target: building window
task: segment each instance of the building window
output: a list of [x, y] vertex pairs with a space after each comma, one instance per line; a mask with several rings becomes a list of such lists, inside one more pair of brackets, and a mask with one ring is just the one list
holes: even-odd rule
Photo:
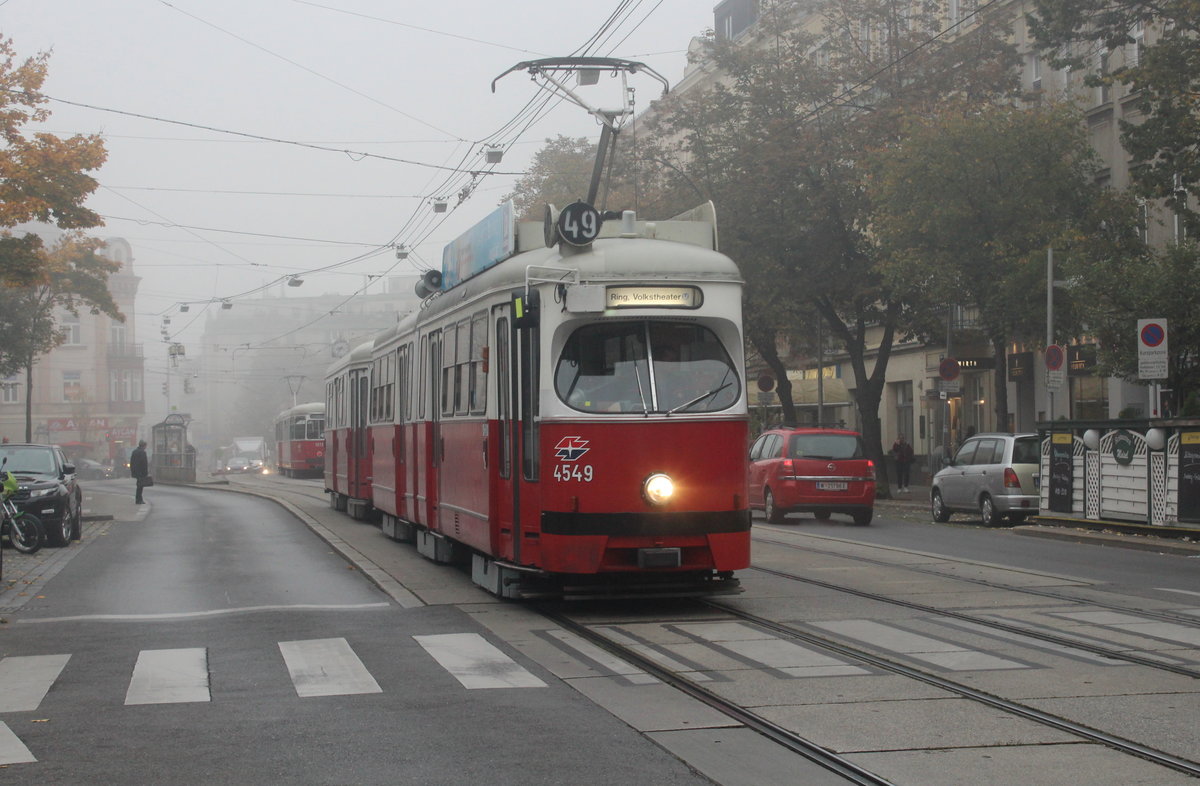
[[62, 315], [61, 322], [62, 329], [66, 338], [65, 345], [82, 345], [82, 334], [81, 321], [79, 315], [67, 312]]
[[1108, 378], [1088, 375], [1069, 377], [1071, 390], [1070, 395], [1072, 407], [1071, 418], [1078, 420], [1103, 420], [1108, 419], [1109, 404], [1108, 399]]
[[[1096, 54], [1095, 69], [1098, 77], [1102, 79], [1107, 78], [1109, 72], [1108, 67], [1108, 62], [1109, 50], [1103, 49]], [[1110, 99], [1110, 84], [1104, 83], [1096, 87], [1096, 101], [1097, 105], [1103, 105], [1108, 103]]]
[[1126, 45], [1126, 65], [1131, 68], [1135, 68], [1139, 66], [1142, 60], [1144, 43], [1144, 26], [1143, 22], [1139, 20], [1131, 29], [1129, 34], [1133, 41]]
[[62, 371], [63, 387], [63, 402], [74, 402], [82, 400], [83, 392], [81, 385], [81, 372], [77, 371]]
[[895, 403], [896, 431], [897, 435], [905, 435], [910, 444], [914, 443], [913, 418], [913, 390], [911, 380], [892, 384], [894, 392]]
[[122, 323], [113, 323], [110, 327], [110, 344], [114, 349], [123, 350], [125, 346], [127, 333], [126, 325]]
[[12, 375], [0, 380], [0, 403], [11, 404], [16, 403], [20, 403], [20, 384], [16, 375]]
[[1031, 88], [1034, 90], [1040, 90], [1042, 86], [1041, 59], [1039, 55], [1035, 52], [1030, 54], [1029, 59], [1029, 68], [1031, 79]]

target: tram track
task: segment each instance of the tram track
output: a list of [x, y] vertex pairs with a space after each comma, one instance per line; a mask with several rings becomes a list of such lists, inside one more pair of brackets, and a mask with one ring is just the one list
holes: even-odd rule
[[1185, 759], [1128, 739], [935, 675], [841, 642], [792, 627], [714, 600], [705, 600], [705, 605], [777, 634], [902, 677], [922, 682], [950, 693], [1020, 717], [1158, 764], [1193, 777], [1200, 777], [1200, 762]]
[[791, 731], [732, 701], [664, 667], [630, 647], [624, 645], [546, 605], [537, 604], [537, 611], [548, 620], [592, 644], [636, 666], [647, 673], [762, 735], [773, 742], [844, 778], [847, 782], [867, 786], [891, 786], [891, 782], [857, 765], [827, 748]]
[[[1135, 613], [1147, 618], [1200, 629], [1200, 619], [1126, 605], [1111, 603], [1091, 598], [1083, 598], [1035, 588], [1014, 586], [966, 576], [958, 576], [941, 571], [878, 559], [755, 536], [754, 541], [794, 550], [926, 575], [994, 589], [1045, 598], [1071, 604], [1084, 604], [1098, 608], [1125, 613]], [[972, 565], [981, 564], [947, 557], [937, 557], [942, 560]], [[815, 584], [819, 581], [792, 576], [794, 578]], [[835, 585], [828, 585], [834, 589], [846, 589]], [[753, 570], [764, 570], [752, 565]], [[884, 546], [876, 546], [883, 549], [891, 548]]]
[[[1200, 777], [1200, 762], [1176, 756], [1148, 745], [939, 676], [846, 643], [766, 618], [717, 600], [708, 599], [696, 602], [731, 618], [748, 623], [783, 639], [812, 647], [858, 664], [937, 688], [947, 693], [1117, 751], [1193, 777]], [[852, 783], [882, 784], [891, 782], [868, 771], [819, 743], [798, 734], [675, 672], [633, 648], [548, 605], [536, 605], [537, 612], [551, 622], [691, 696], [784, 747], [842, 776]]]
[[1111, 659], [1123, 661], [1200, 680], [1200, 669], [1166, 663], [1154, 658], [1138, 655], [1134, 653], [1104, 647], [1081, 640], [1002, 622], [988, 617], [981, 617], [860, 590], [764, 567], [752, 567], [751, 570], [881, 603], [897, 606], [924, 613], [949, 618], [1063, 647], [1075, 649]]

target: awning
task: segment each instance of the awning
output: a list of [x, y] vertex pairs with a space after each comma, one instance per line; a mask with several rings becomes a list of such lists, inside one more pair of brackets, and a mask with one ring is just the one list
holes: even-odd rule
[[[818, 406], [818, 379], [791, 379], [793, 403], [798, 406]], [[838, 378], [824, 378], [823, 383], [823, 406], [842, 406], [852, 404], [852, 399], [843, 381]]]

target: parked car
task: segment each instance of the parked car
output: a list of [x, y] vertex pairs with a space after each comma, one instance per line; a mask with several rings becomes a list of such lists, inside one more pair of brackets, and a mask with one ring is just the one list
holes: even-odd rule
[[76, 467], [67, 460], [60, 447], [54, 445], [19, 443], [0, 444], [0, 457], [8, 457], [6, 469], [17, 478], [19, 489], [13, 500], [17, 507], [38, 517], [44, 526], [48, 545], [64, 547], [73, 539], [79, 539], [81, 531], [82, 492], [77, 482]]
[[931, 483], [931, 514], [936, 522], [947, 522], [953, 512], [978, 513], [983, 524], [993, 526], [1006, 519], [1016, 525], [1039, 510], [1039, 496], [1037, 477], [1039, 472], [1040, 444], [1036, 434], [983, 433], [975, 435], [965, 441], [945, 467], [936, 473]]
[[75, 462], [77, 476], [82, 480], [98, 480], [109, 479], [115, 476], [115, 471], [111, 465], [106, 465], [91, 459], [81, 458]]
[[857, 525], [864, 526], [871, 523], [876, 490], [874, 463], [866, 457], [861, 435], [848, 429], [814, 428], [774, 428], [762, 434], [751, 447], [749, 477], [749, 504], [752, 509], [763, 509], [769, 522], [780, 523], [789, 512], [811, 512], [823, 520], [835, 512], [850, 514]]
[[244, 457], [232, 457], [226, 462], [225, 471], [231, 473], [242, 473], [250, 471], [251, 467], [251, 461]]

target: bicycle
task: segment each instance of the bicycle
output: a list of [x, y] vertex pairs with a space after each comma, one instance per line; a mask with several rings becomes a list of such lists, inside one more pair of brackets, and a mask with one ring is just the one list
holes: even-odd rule
[[19, 510], [12, 499], [19, 489], [18, 481], [13, 474], [5, 469], [7, 456], [0, 463], [0, 481], [2, 481], [2, 493], [0, 493], [0, 539], [6, 534], [14, 548], [19, 552], [25, 554], [32, 554], [40, 550], [45, 541], [45, 531], [41, 522], [35, 515]]

